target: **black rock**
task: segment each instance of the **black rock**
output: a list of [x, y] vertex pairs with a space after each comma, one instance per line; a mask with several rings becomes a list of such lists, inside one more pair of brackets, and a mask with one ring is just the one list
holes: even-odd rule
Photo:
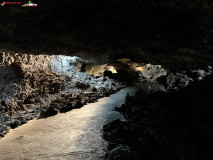
[[11, 123], [11, 128], [13, 129], [21, 125], [22, 124], [20, 120], [15, 120], [15, 122], [13, 123]]
[[112, 73], [111, 71], [105, 71], [104, 74], [104, 76], [107, 76], [111, 78], [113, 74]]
[[83, 105], [80, 100], [76, 100], [75, 102], [74, 100], [73, 108], [79, 108], [83, 106]]
[[44, 118], [56, 115], [56, 113], [57, 115], [59, 111], [55, 108], [54, 107], [50, 107], [50, 108], [46, 110], [42, 109], [41, 113], [39, 118]]
[[125, 145], [119, 145], [119, 146], [113, 149], [109, 152], [107, 160], [139, 160], [139, 159], [135, 151], [131, 148]]
[[60, 112], [63, 113], [70, 111], [72, 108], [72, 103], [70, 102], [68, 103], [64, 106], [63, 105], [60, 109]]
[[21, 117], [21, 124], [23, 124], [27, 123], [27, 121], [25, 117]]

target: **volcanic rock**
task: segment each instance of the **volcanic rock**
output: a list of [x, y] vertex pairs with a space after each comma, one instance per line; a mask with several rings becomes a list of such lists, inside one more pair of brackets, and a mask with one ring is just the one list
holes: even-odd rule
[[121, 145], [111, 150], [109, 153], [107, 160], [139, 160], [139, 159], [136, 153], [133, 149], [128, 146], [124, 145]]
[[42, 110], [40, 114], [40, 118], [44, 118], [56, 115], [56, 113], [57, 115], [59, 111], [55, 108], [53, 107], [48, 108], [47, 110], [43, 109]]

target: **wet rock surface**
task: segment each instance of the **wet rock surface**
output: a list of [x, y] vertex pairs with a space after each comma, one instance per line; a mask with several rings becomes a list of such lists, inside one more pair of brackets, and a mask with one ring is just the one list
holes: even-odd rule
[[[213, 87], [212, 83], [213, 79], [213, 75], [209, 75], [200, 81], [198, 80], [192, 82], [185, 88], [178, 90], [172, 90], [169, 92], [157, 91], [159, 92], [145, 92], [143, 88], [139, 89], [137, 93], [133, 96], [126, 96], [126, 102], [120, 107], [116, 108], [116, 110], [122, 113], [128, 121], [123, 122], [119, 120], [116, 120], [108, 124], [103, 127], [103, 137], [109, 142], [107, 158], [110, 159], [112, 154], [121, 145], [126, 145], [135, 150], [138, 155], [139, 159], [150, 160], [163, 159], [161, 160], [169, 159], [178, 160], [182, 159], [187, 160], [198, 160], [196, 159], [210, 160], [213, 158], [212, 151], [213, 136], [212, 132], [213, 112], [212, 105]], [[130, 152], [126, 150], [127, 154]], [[131, 159], [138, 159], [136, 157]]]
[[[119, 113], [112, 110], [117, 106], [120, 106], [125, 100], [126, 94], [134, 95], [136, 88], [132, 87], [127, 87], [110, 96], [99, 99], [98, 102], [88, 104], [81, 108], [77, 109], [73, 109], [72, 111], [64, 113], [60, 113], [52, 117], [37, 119], [36, 121], [35, 119], [15, 129], [10, 131], [5, 137], [0, 140], [0, 159], [50, 159], [57, 160], [61, 159], [80, 160], [103, 160], [107, 146], [107, 142], [102, 138], [101, 134], [101, 130], [104, 124], [111, 122], [113, 120], [118, 119], [124, 120], [123, 116]], [[122, 150], [127, 148], [122, 147]]]

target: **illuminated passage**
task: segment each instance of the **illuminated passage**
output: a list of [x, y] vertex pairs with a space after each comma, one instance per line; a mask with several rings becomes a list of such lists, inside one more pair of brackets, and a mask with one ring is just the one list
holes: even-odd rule
[[70, 111], [71, 112], [57, 114], [56, 116], [50, 117], [45, 119], [33, 120], [24, 125], [10, 131], [4, 138], [0, 140], [0, 159], [12, 159], [10, 160], [19, 159], [53, 159], [57, 160], [66, 159], [80, 159], [84, 160], [89, 159], [96, 160], [103, 159], [107, 148], [107, 142], [102, 138], [101, 134], [101, 130], [103, 126], [113, 120], [118, 119], [124, 119], [120, 113], [113, 111], [116, 106], [120, 106], [124, 103], [126, 95], [129, 91], [130, 95], [135, 94], [136, 88], [130, 87], [121, 90], [115, 94], [98, 100], [98, 102], [89, 104], [79, 109], [75, 109]]

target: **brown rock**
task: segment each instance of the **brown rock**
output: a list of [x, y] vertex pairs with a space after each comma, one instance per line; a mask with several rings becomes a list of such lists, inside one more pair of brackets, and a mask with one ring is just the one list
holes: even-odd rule
[[24, 78], [24, 69], [21, 63], [22, 62], [15, 62], [11, 63], [9, 67], [11, 68], [15, 75], [16, 74], [18, 77], [23, 78]]

